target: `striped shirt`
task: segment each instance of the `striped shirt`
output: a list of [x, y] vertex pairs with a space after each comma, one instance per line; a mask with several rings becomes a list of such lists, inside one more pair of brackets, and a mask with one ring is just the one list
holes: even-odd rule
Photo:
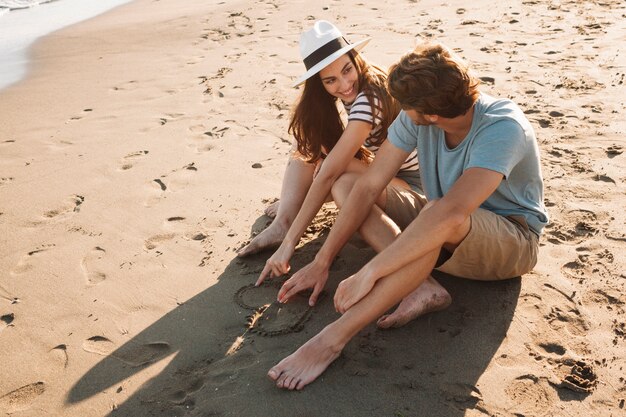
[[[372, 124], [373, 127], [365, 141], [364, 146], [375, 155], [380, 147], [371, 143], [372, 138], [382, 129], [382, 120], [380, 114], [382, 110], [378, 97], [373, 97], [373, 107], [370, 103], [366, 95], [361, 91], [352, 103], [348, 103], [342, 102], [348, 116], [348, 122], [355, 120], [360, 120]], [[413, 150], [400, 168], [399, 172], [416, 171], [418, 170], [417, 150]]]

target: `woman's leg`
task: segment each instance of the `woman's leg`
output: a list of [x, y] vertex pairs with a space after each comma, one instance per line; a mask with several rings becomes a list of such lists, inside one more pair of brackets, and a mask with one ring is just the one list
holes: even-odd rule
[[274, 220], [269, 227], [264, 230], [259, 234], [247, 245], [238, 252], [238, 256], [243, 257], [267, 249], [279, 246], [300, 209], [313, 180], [314, 164], [308, 163], [299, 158], [292, 156], [288, 162], [283, 179], [280, 198], [280, 203]]
[[[307, 163], [299, 158], [291, 157], [288, 163], [283, 180], [280, 200], [271, 204], [277, 207], [275, 218], [271, 225], [257, 236], [247, 245], [238, 252], [238, 256], [243, 257], [256, 253], [262, 250], [276, 247], [280, 245], [301, 207], [312, 183], [316, 171], [324, 160], [316, 164]], [[345, 172], [363, 174], [369, 165], [360, 160], [352, 159], [346, 168]], [[332, 201], [332, 197], [329, 193], [326, 202]], [[264, 213], [268, 215], [269, 206]]]

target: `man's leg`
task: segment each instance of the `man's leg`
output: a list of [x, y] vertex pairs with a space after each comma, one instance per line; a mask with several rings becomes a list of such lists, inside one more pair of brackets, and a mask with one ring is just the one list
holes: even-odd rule
[[[429, 275], [425, 282], [404, 298], [396, 310], [392, 314], [381, 316], [377, 323], [380, 328], [399, 327], [420, 316], [428, 313], [443, 310], [451, 304], [451, 295], [433, 278]], [[393, 221], [380, 207], [385, 207], [388, 193], [386, 189], [377, 200], [372, 210], [359, 230], [359, 232], [365, 241], [377, 252], [381, 251], [392, 243], [395, 238], [400, 234], [400, 229]], [[339, 208], [347, 198], [351, 189], [358, 178], [349, 174], [345, 174], [336, 181], [332, 189], [332, 195]], [[452, 245], [448, 245], [447, 249], [453, 249]], [[391, 194], [389, 198], [395, 198]]]
[[363, 328], [405, 297], [427, 279], [437, 260], [439, 251], [434, 251], [389, 275], [379, 280], [370, 292], [337, 320], [327, 326], [318, 334], [307, 342], [294, 353], [281, 361], [268, 372], [269, 377], [275, 381], [278, 387], [289, 389], [300, 389], [313, 381], [337, 358], [348, 341]]

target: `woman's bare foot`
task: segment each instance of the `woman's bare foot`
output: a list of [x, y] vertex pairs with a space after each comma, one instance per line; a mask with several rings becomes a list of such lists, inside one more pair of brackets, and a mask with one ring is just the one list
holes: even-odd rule
[[278, 211], [280, 200], [276, 200], [265, 208], [264, 213], [267, 216], [273, 219], [276, 217]]
[[268, 376], [275, 381], [278, 387], [291, 390], [300, 390], [313, 381], [326, 370], [329, 365], [340, 355], [343, 345], [339, 346], [327, 341], [324, 330], [318, 334], [303, 345], [295, 352], [270, 369]]
[[282, 223], [275, 220], [269, 226], [256, 236], [252, 240], [250, 243], [237, 252], [237, 256], [244, 257], [261, 251], [267, 249], [276, 248], [281, 244], [287, 233], [288, 227]]
[[436, 281], [430, 276], [426, 281], [410, 294], [403, 298], [396, 310], [392, 313], [388, 315], [383, 315], [377, 322], [377, 326], [381, 328], [400, 327], [412, 320], [427, 313], [442, 310], [446, 308], [450, 305], [452, 300], [450, 294]]

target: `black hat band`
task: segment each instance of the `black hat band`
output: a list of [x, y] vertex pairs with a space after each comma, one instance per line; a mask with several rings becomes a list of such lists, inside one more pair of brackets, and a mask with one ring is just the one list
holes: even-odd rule
[[307, 70], [310, 69], [329, 56], [344, 47], [350, 44], [342, 37], [333, 40], [327, 43], [321, 47], [316, 50], [304, 59], [303, 61]]

